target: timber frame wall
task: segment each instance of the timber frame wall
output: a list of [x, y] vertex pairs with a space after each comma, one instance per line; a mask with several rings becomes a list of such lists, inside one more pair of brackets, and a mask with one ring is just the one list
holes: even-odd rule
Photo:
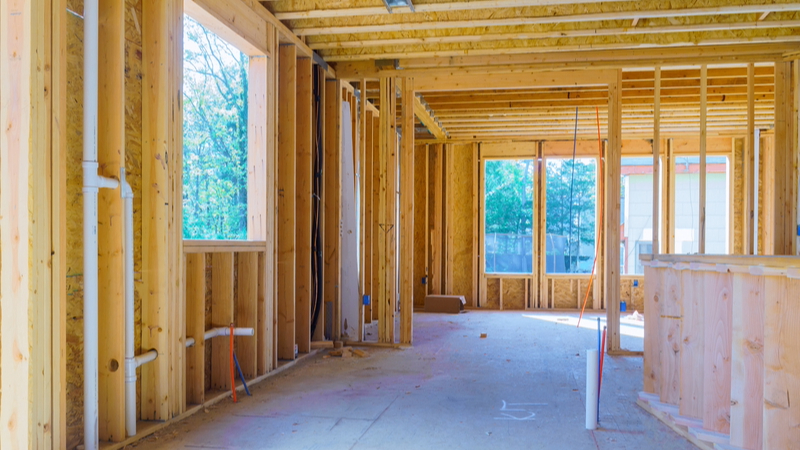
[[[314, 352], [314, 341], [363, 339], [365, 324], [378, 319], [378, 345], [411, 345], [413, 305], [428, 293], [469, 293], [473, 306], [482, 306], [492, 280], [481, 271], [480, 175], [484, 157], [498, 141], [539, 157], [539, 176], [546, 157], [564, 155], [563, 137], [534, 135], [501, 139], [453, 138], [420, 97], [449, 90], [494, 89], [600, 87], [605, 122], [600, 196], [605, 214], [597, 242], [602, 249], [591, 307], [608, 309], [609, 351], [619, 353], [619, 303], [625, 291], [619, 265], [619, 248], [619, 178], [621, 156], [650, 154], [667, 169], [682, 151], [696, 151], [679, 143], [687, 136], [660, 130], [660, 94], [653, 96], [654, 129], [630, 133], [625, 119], [627, 70], [653, 66], [654, 92], [659, 93], [662, 67], [700, 65], [698, 154], [734, 154], [736, 178], [744, 180], [733, 196], [739, 212], [731, 233], [734, 254], [797, 254], [798, 64], [788, 45], [598, 52], [597, 63], [509, 54], [496, 60], [459, 57], [448, 61], [466, 70], [424, 60], [406, 70], [356, 61], [331, 68], [256, 0], [143, 0], [124, 4], [103, 3], [101, 14], [101, 97], [100, 157], [103, 174], [115, 178], [124, 164], [135, 192], [137, 353], [156, 347], [160, 356], [139, 371], [139, 436], [125, 437], [121, 407], [124, 386], [122, 338], [113, 333], [123, 328], [119, 220], [121, 204], [108, 192], [100, 210], [101, 323], [100, 408], [101, 439], [114, 449], [226, 397], [231, 380], [224, 375], [226, 342], [200, 339], [208, 328], [231, 325], [256, 328], [255, 337], [241, 336], [234, 342], [247, 378], [258, 381], [291, 365], [297, 354]], [[82, 281], [80, 251], [80, 203], [81, 27], [80, 0], [6, 0], [0, 6], [0, 188], [0, 296], [3, 300], [0, 321], [0, 448], [73, 448], [82, 441], [81, 371], [68, 369], [81, 361]], [[251, 56], [248, 139], [248, 242], [184, 242], [182, 238], [182, 19], [184, 11]], [[709, 82], [714, 65], [740, 64], [746, 72], [746, 127], [711, 137], [706, 129]], [[556, 306], [557, 277], [546, 277], [540, 266], [528, 281], [497, 279], [498, 308], [509, 307], [526, 290], [520, 309]], [[322, 289], [324, 310], [311, 337], [310, 229], [310, 190], [316, 181], [321, 183]], [[345, 211], [358, 199], [361, 213], [357, 245], [362, 267], [345, 265]], [[659, 253], [674, 253], [674, 201], [654, 207], [655, 224], [664, 230]], [[318, 126], [325, 155], [321, 179], [310, 169]], [[773, 67], [773, 93], [756, 93], [756, 82], [767, 64]], [[316, 124], [313, 76], [323, 80], [319, 94], [322, 122]], [[666, 200], [674, 197], [674, 174], [665, 169], [662, 182]], [[754, 161], [755, 129], [774, 127], [762, 136], [761, 161]], [[581, 154], [596, 155], [596, 141], [581, 141]], [[358, 299], [343, 293], [343, 286], [357, 279]], [[425, 139], [414, 139], [417, 119], [426, 128]], [[378, 95], [370, 98], [370, 83], [378, 83]], [[773, 116], [756, 115], [766, 104]], [[345, 135], [352, 136], [352, 149], [344, 146]], [[755, 190], [756, 165], [762, 189]], [[352, 175], [343, 163], [352, 159]], [[509, 63], [521, 68], [508, 74]]]

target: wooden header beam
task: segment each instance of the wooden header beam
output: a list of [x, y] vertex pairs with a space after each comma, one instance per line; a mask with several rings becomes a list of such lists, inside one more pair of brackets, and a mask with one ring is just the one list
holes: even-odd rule
[[422, 103], [421, 99], [415, 95], [414, 98], [413, 112], [431, 133], [434, 136], [438, 139], [447, 139], [447, 133], [437, 121], [434, 116]]
[[593, 71], [534, 72], [523, 71], [505, 74], [495, 74], [491, 77], [487, 78], [486, 74], [464, 74], [453, 72], [436, 76], [423, 76], [416, 78], [415, 83], [416, 92], [437, 91], [458, 91], [484, 89], [514, 89], [536, 87], [600, 86], [612, 83], [615, 78], [616, 71], [610, 70], [597, 70]]

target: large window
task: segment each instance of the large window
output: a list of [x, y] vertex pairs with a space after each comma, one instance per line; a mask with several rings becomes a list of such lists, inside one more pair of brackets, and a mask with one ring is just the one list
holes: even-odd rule
[[485, 273], [532, 273], [532, 243], [533, 185], [534, 161], [530, 159], [522, 160], [486, 160], [485, 165]]
[[643, 274], [643, 267], [639, 258], [642, 253], [652, 254], [653, 210], [653, 157], [626, 158], [621, 159], [621, 187], [622, 192], [620, 217], [622, 226], [621, 241], [622, 252], [621, 269], [621, 274]]
[[[680, 254], [698, 253], [699, 249], [699, 156], [677, 157], [675, 164], [675, 233], [674, 252]], [[729, 231], [728, 210], [729, 199], [728, 158], [724, 156], [709, 156], [706, 160], [706, 242], [705, 254], [728, 254], [728, 235]]]
[[247, 177], [248, 75], [249, 57], [186, 15], [184, 21], [184, 124], [183, 213], [184, 217], [183, 234], [185, 239], [247, 239]]
[[595, 238], [597, 173], [596, 160], [592, 158], [580, 158], [576, 159], [548, 159], [546, 165], [546, 273], [591, 273], [595, 254]]

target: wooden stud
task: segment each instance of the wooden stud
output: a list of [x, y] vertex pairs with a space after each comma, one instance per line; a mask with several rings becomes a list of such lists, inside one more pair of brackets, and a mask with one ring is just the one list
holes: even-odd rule
[[450, 188], [453, 184], [454, 174], [455, 149], [453, 145], [444, 144], [445, 171], [443, 179], [444, 199], [443, 203], [444, 213], [444, 232], [443, 243], [445, 247], [444, 252], [443, 273], [444, 271], [444, 284], [443, 293], [446, 295], [453, 295], [453, 292], [455, 256], [454, 252], [455, 226], [453, 218], [455, 208], [454, 191]]
[[[479, 268], [479, 298], [478, 307], [484, 306], [487, 298], [486, 258], [485, 253], [485, 162], [485, 158], [479, 157], [479, 190], [480, 216], [479, 223], [480, 255], [482, 255]], [[479, 156], [482, 151], [480, 143], [479, 145]], [[437, 187], [434, 181], [434, 189]]]
[[[374, 256], [376, 249], [373, 244], [374, 238], [374, 178], [373, 174], [374, 166], [374, 159], [373, 138], [374, 134], [373, 117], [373, 112], [361, 110], [364, 115], [363, 125], [364, 145], [364, 175], [362, 179], [364, 187], [363, 191], [364, 209], [363, 233], [364, 247], [364, 285], [363, 294], [373, 298], [375, 287], [373, 282]], [[364, 305], [364, 323], [372, 323], [372, 301], [368, 305]], [[364, 83], [362, 90], [366, 98], [366, 87]]]
[[[318, 120], [314, 120], [315, 151], [323, 152], [324, 145], [326, 121], [326, 110], [325, 106], [326, 90], [325, 73], [322, 67], [316, 66], [317, 80], [317, 89], [314, 112], [318, 115]], [[323, 255], [324, 249], [325, 230], [324, 195], [324, 159], [317, 162], [319, 166], [314, 174], [315, 182], [319, 190], [317, 200], [319, 209], [317, 220], [318, 231], [320, 235], [319, 247], [314, 246], [314, 256]], [[318, 279], [313, 281], [317, 291], [317, 295], [323, 296], [322, 302], [319, 306], [320, 310], [317, 315], [312, 341], [324, 341], [326, 326], [324, 291], [324, 268], [321, 263], [317, 270], [323, 275], [317, 274]], [[320, 141], [316, 141], [318, 136], [322, 137]]]
[[606, 304], [608, 333], [607, 346], [609, 353], [620, 350], [620, 279], [619, 275], [620, 241], [619, 229], [620, 219], [620, 194], [621, 136], [622, 115], [620, 90], [622, 82], [622, 73], [618, 70], [616, 82], [609, 85], [609, 127], [608, 146], [605, 159], [605, 206], [604, 211], [605, 221], [604, 296]]
[[200, 404], [204, 403], [205, 381], [205, 341], [204, 337], [206, 312], [205, 304], [206, 296], [206, 254], [202, 253], [186, 254], [186, 319], [187, 326], [186, 331], [187, 337], [194, 338], [195, 342], [194, 346], [188, 349], [186, 358], [187, 364], [186, 374], [187, 402], [191, 404]]
[[654, 125], [652, 146], [653, 164], [653, 199], [652, 204], [653, 208], [652, 217], [652, 254], [657, 255], [660, 251], [660, 218], [659, 214], [660, 210], [660, 206], [659, 202], [660, 178], [661, 138], [661, 129], [660, 125], [661, 119], [661, 111], [660, 107], [661, 93], [661, 67], [657, 66], [654, 71]]
[[[213, 253], [212, 258], [212, 295], [211, 304], [212, 327], [229, 327], [234, 321], [234, 253]], [[211, 388], [218, 390], [229, 390], [231, 386], [230, 363], [230, 344], [229, 339], [219, 338], [211, 342], [212, 353], [211, 358]], [[194, 337], [199, 340], [204, 337]]]
[[278, 225], [277, 238], [278, 260], [278, 317], [278, 339], [277, 344], [278, 358], [284, 360], [295, 360], [295, 322], [296, 281], [295, 277], [296, 261], [296, 156], [297, 148], [296, 144], [297, 58], [296, 46], [282, 45], [279, 50], [278, 133]]
[[323, 193], [324, 221], [324, 289], [325, 314], [332, 319], [330, 331], [331, 338], [336, 340], [340, 337], [341, 329], [340, 317], [341, 281], [341, 152], [342, 115], [341, 96], [342, 85], [341, 81], [327, 81], [325, 92], [325, 146], [323, 175], [324, 181]]
[[433, 157], [434, 161], [433, 172], [433, 184], [432, 188], [434, 192], [433, 213], [433, 223], [431, 253], [431, 262], [429, 283], [431, 283], [431, 293], [436, 295], [443, 294], [444, 285], [443, 284], [444, 275], [442, 272], [443, 261], [442, 248], [444, 218], [443, 195], [444, 188], [443, 171], [444, 158], [443, 154], [445, 146], [441, 144], [437, 144], [433, 146]]
[[754, 89], [755, 79], [755, 66], [751, 62], [747, 69], [748, 90], [747, 97], [747, 142], [745, 150], [745, 168], [744, 172], [745, 180], [744, 186], [746, 199], [743, 230], [745, 242], [745, 254], [754, 255], [758, 253], [755, 241], [755, 224], [754, 210], [756, 186], [754, 184], [754, 175], [755, 135], [755, 93]]
[[[259, 254], [255, 252], [238, 253], [237, 270], [237, 300], [234, 323], [237, 327], [250, 328], [256, 328], [257, 324], [259, 272], [258, 259]], [[254, 379], [257, 375], [257, 362], [258, 358], [257, 347], [257, 335], [253, 336], [238, 336], [235, 340], [236, 355], [245, 379]]]
[[312, 124], [313, 108], [313, 61], [308, 58], [299, 58], [297, 62], [297, 91], [296, 116], [297, 120], [296, 139], [296, 243], [296, 324], [295, 337], [299, 353], [310, 353], [311, 330], [312, 275], [311, 271], [312, 251], [312, 206], [313, 160], [313, 128]]
[[[183, 243], [174, 243], [175, 228], [173, 203], [176, 199], [171, 177], [178, 165], [178, 157], [181, 153], [172, 133], [182, 121], [179, 96], [173, 94], [176, 83], [182, 83], [182, 73], [175, 69], [181, 65], [182, 54], [176, 54], [166, 43], [173, 32], [173, 9], [181, 3], [175, 0], [169, 1], [145, 0], [142, 5], [143, 75], [148, 82], [144, 84], [142, 103], [142, 185], [150, 187], [142, 193], [142, 264], [145, 269], [142, 275], [142, 348], [158, 349], [160, 357], [141, 368], [141, 419], [146, 420], [167, 420], [171, 418], [171, 383], [170, 369], [174, 355], [171, 349], [170, 331], [183, 332], [170, 326], [173, 313], [172, 296], [174, 283], [182, 281], [170, 259]], [[170, 223], [174, 225], [170, 234]]]
[[[370, 295], [371, 281], [371, 263], [369, 254], [371, 249], [368, 226], [370, 219], [370, 211], [372, 194], [368, 188], [371, 183], [371, 152], [367, 151], [368, 145], [367, 140], [371, 139], [372, 127], [368, 127], [368, 117], [373, 113], [367, 109], [367, 79], [362, 79], [360, 85], [358, 133], [359, 139], [359, 159], [360, 163], [358, 168], [360, 204], [359, 224], [360, 252], [360, 301], [366, 295]], [[367, 316], [368, 307], [364, 305], [362, 300], [360, 308], [360, 337], [362, 341], [365, 335], [363, 329], [365, 323], [371, 323], [371, 317]]]
[[480, 163], [479, 146], [477, 143], [473, 143], [472, 148], [473, 170], [472, 197], [473, 204], [472, 211], [473, 222], [472, 227], [472, 247], [473, 251], [472, 260], [472, 268], [471, 272], [475, 278], [472, 284], [472, 307], [478, 307], [479, 303], [479, 281], [481, 276], [480, 261], [479, 255], [482, 253], [479, 246], [480, 226], [479, 228], [480, 212], [479, 200], [480, 198], [479, 188], [480, 190], [479, 181]]
[[[394, 342], [394, 330], [396, 310], [396, 294], [397, 266], [396, 255], [397, 243], [396, 239], [397, 233], [396, 208], [397, 194], [398, 140], [396, 130], [395, 114], [383, 112], [380, 117], [380, 135], [382, 164], [381, 171], [381, 190], [382, 197], [380, 213], [384, 247], [383, 260], [380, 268], [383, 290], [383, 294], [379, 304], [379, 342]], [[396, 111], [395, 79], [391, 78], [381, 78], [381, 104], [389, 107], [384, 109], [389, 112]]]
[[401, 119], [402, 141], [400, 153], [400, 266], [400, 308], [401, 324], [400, 343], [410, 345], [413, 341], [413, 318], [415, 277], [414, 272], [414, 189], [415, 181], [414, 116], [413, 104], [415, 99], [414, 78], [403, 78], [402, 83], [402, 108]]
[[643, 387], [644, 391], [651, 394], [660, 395], [661, 389], [661, 367], [660, 334], [658, 330], [661, 320], [661, 302], [663, 298], [662, 279], [663, 269], [648, 267], [644, 268], [646, 282], [644, 287], [645, 291], [644, 296], [645, 304], [644, 308], [645, 324], [654, 332], [646, 332], [644, 338], [644, 349], [643, 366], [644, 374]]
[[[123, 369], [125, 357], [124, 334], [120, 332], [125, 322], [123, 266], [125, 257], [123, 246], [123, 225], [124, 219], [123, 200], [118, 189], [100, 189], [98, 199], [98, 274], [100, 282], [98, 287], [99, 301], [99, 379], [99, 435], [101, 441], [119, 442], [125, 439], [125, 373]], [[100, 175], [110, 178], [119, 179], [120, 168], [125, 166], [125, 36], [125, 6], [119, 2], [102, 2], [99, 11], [99, 47], [98, 118], [98, 160], [100, 164]]]
[[380, 225], [381, 221], [380, 206], [381, 208], [381, 190], [380, 177], [382, 162], [380, 151], [381, 147], [380, 140], [380, 117], [373, 117], [372, 127], [372, 152], [373, 156], [372, 163], [372, 250], [372, 298], [369, 307], [371, 317], [373, 321], [379, 319], [377, 303], [382, 296], [383, 288], [380, 267], [382, 263], [383, 233]]
[[700, 111], [700, 134], [699, 151], [700, 155], [699, 170], [699, 230], [698, 251], [701, 255], [705, 253], [706, 229], [706, 181], [707, 177], [706, 164], [707, 132], [707, 74], [708, 70], [706, 65], [701, 65], [701, 88]]

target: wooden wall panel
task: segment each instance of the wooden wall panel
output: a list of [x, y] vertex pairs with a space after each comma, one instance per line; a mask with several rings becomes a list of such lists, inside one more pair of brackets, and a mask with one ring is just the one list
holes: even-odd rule
[[528, 280], [524, 278], [510, 278], [508, 279], [504, 279], [502, 284], [503, 294], [503, 310], [524, 310], [526, 305], [526, 295], [528, 291]]
[[726, 272], [713, 274], [707, 274], [704, 289], [704, 356], [706, 367], [703, 377], [704, 388], [703, 427], [709, 430], [726, 434], [730, 433], [731, 381], [730, 377], [731, 369], [732, 307], [732, 287], [733, 275]]
[[658, 326], [660, 322], [662, 295], [662, 270], [649, 267], [645, 267], [645, 276], [647, 283], [645, 287], [645, 302], [646, 306], [644, 312], [645, 327], [644, 344], [644, 355], [643, 359], [644, 377], [643, 388], [646, 393], [661, 395], [661, 350], [659, 345], [660, 337]]
[[683, 289], [681, 330], [679, 407], [680, 415], [697, 419], [703, 419], [705, 356], [704, 308], [706, 301], [704, 283], [706, 279], [706, 274], [685, 270], [680, 272]]
[[680, 396], [680, 378], [681, 346], [681, 321], [683, 294], [683, 287], [680, 271], [670, 270], [665, 273], [663, 288], [665, 292], [665, 297], [661, 305], [661, 314], [662, 320], [659, 329], [662, 359], [661, 364], [661, 388], [660, 397], [662, 402], [675, 405], [679, 404]]
[[737, 273], [733, 276], [732, 355], [731, 402], [730, 419], [731, 445], [748, 450], [758, 450], [762, 448], [763, 429], [762, 418], [762, 407], [764, 399], [764, 277]]
[[800, 406], [796, 400], [800, 394], [800, 331], [797, 325], [800, 321], [800, 304], [797, 300], [800, 296], [800, 279], [771, 279], [766, 283], [765, 290], [764, 355], [764, 371], [763, 448], [768, 449], [792, 448], [800, 443]]

